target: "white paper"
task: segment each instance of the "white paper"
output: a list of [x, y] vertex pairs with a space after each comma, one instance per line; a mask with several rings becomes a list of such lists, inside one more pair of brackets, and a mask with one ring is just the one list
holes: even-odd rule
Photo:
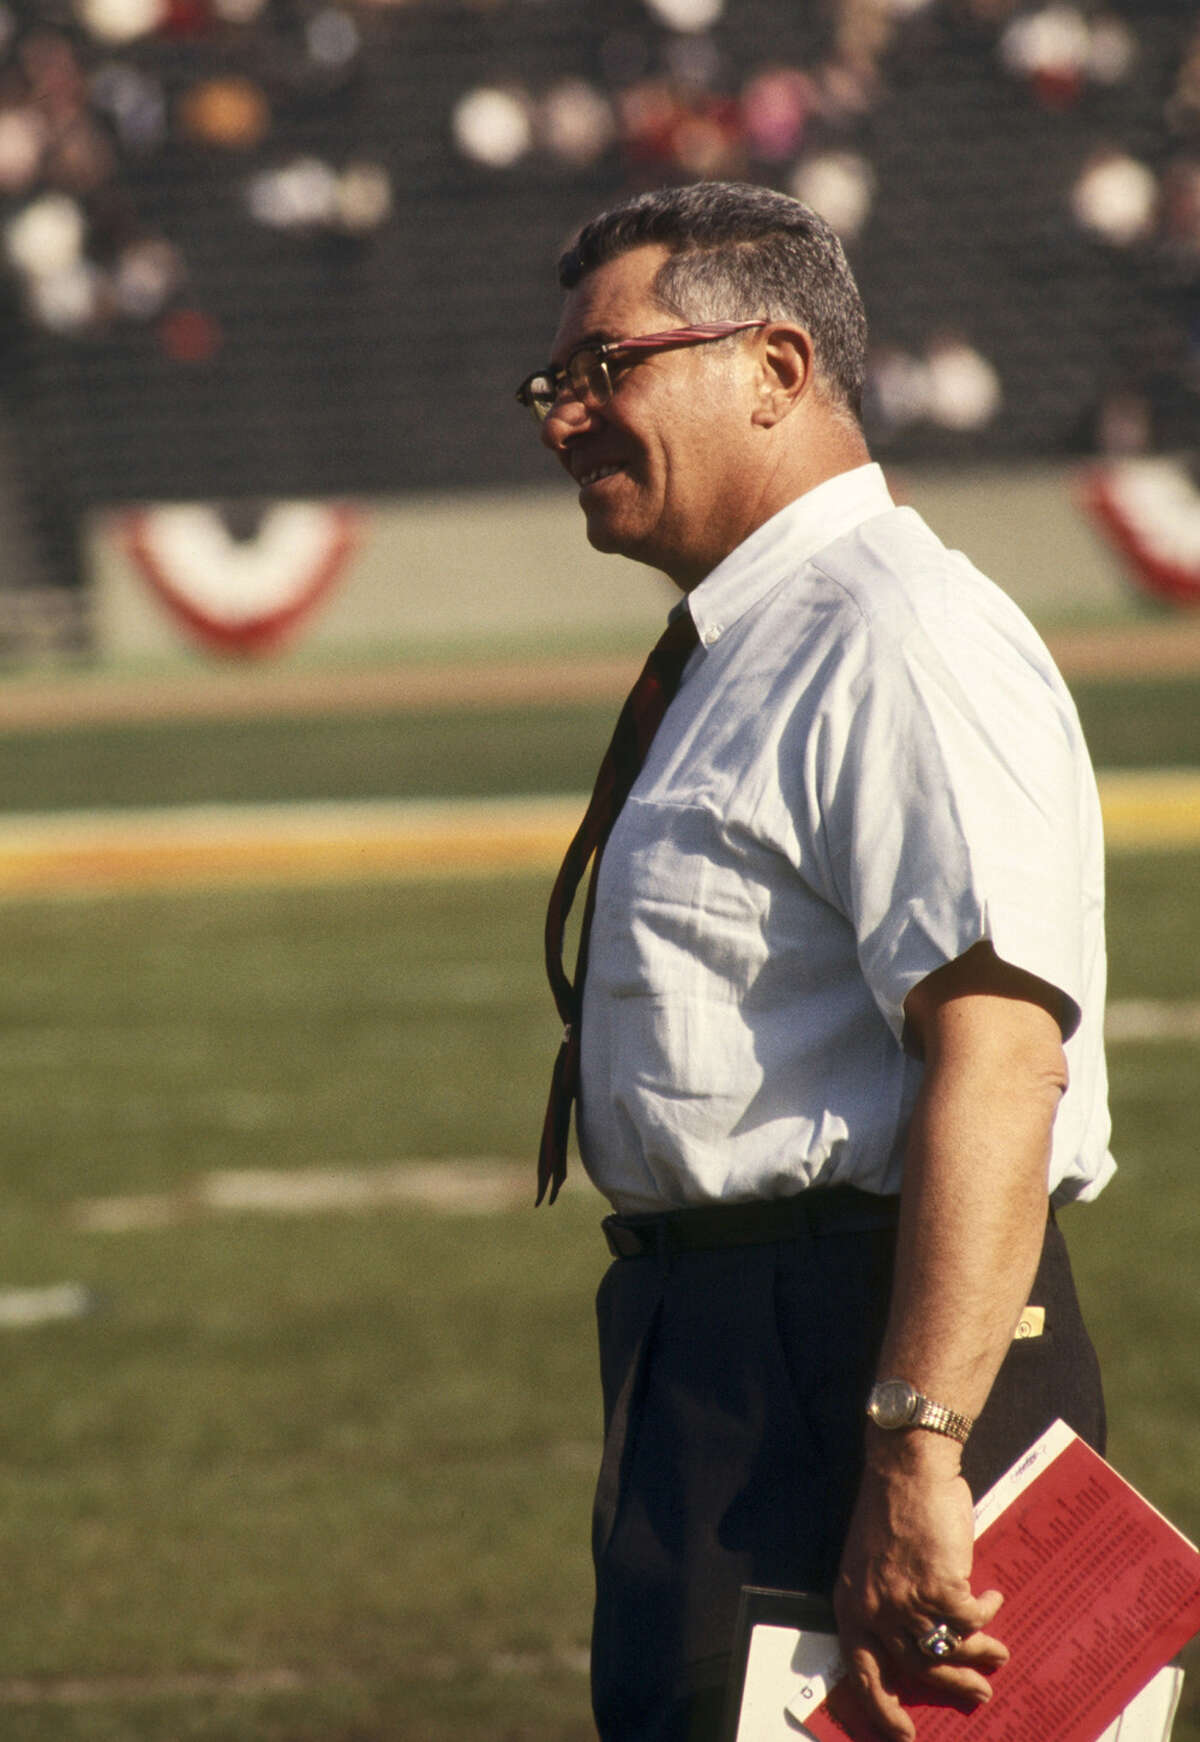
[[836, 1635], [796, 1630], [790, 1627], [761, 1623], [753, 1628], [748, 1654], [736, 1742], [793, 1742], [806, 1734], [802, 1727], [802, 1713], [816, 1709], [842, 1670]]

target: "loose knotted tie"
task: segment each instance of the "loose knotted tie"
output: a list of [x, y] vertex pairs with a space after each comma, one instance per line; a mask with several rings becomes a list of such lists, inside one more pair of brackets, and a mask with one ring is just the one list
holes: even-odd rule
[[[699, 638], [692, 618], [686, 608], [671, 622], [653, 650], [625, 702], [599, 770], [586, 814], [569, 846], [550, 897], [545, 926], [546, 972], [565, 1031], [554, 1065], [538, 1163], [538, 1205], [549, 1189], [552, 1204], [565, 1178], [572, 1104], [578, 1097], [580, 1077], [580, 1022], [599, 863], [609, 834], [643, 764], [658, 727], [678, 687], [685, 665]], [[567, 917], [590, 860], [592, 866], [581, 926], [574, 980], [569, 979], [563, 964], [563, 946]]]

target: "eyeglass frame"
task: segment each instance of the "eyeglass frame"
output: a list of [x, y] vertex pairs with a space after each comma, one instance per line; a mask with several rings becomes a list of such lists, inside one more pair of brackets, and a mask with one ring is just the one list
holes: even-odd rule
[[[585, 341], [572, 349], [561, 368], [551, 365], [535, 371], [522, 382], [515, 395], [518, 402], [530, 410], [539, 426], [548, 420], [566, 385], [570, 385], [573, 396], [584, 402], [589, 394], [594, 404], [607, 405], [615, 390], [609, 370], [610, 361], [623, 354], [708, 343], [741, 331], [761, 328], [769, 323], [767, 317], [747, 320], [706, 322], [612, 341]], [[583, 381], [577, 387], [570, 379], [572, 361], [586, 351], [595, 355], [600, 376], [605, 385], [604, 395], [596, 394], [590, 382]], [[545, 380], [547, 387], [535, 395], [534, 384]]]

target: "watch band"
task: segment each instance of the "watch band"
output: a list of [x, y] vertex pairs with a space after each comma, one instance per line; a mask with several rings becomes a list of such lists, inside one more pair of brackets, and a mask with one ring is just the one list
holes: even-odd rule
[[962, 1444], [966, 1443], [974, 1425], [973, 1419], [920, 1395], [911, 1425], [931, 1430], [950, 1437]]
[[909, 1381], [893, 1378], [877, 1382], [872, 1389], [867, 1406], [868, 1417], [879, 1427], [886, 1431], [895, 1431], [911, 1427], [922, 1428], [951, 1438], [965, 1445], [974, 1425], [974, 1419], [938, 1403], [921, 1394]]

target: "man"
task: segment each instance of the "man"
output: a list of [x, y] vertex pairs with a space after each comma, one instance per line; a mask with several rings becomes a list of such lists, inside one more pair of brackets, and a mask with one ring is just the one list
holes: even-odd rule
[[[673, 701], [656, 674], [660, 721], [622, 804], [620, 733], [550, 912], [550, 968], [569, 1029], [556, 1073], [543, 1162], [558, 1183], [569, 1103], [577, 1087], [581, 1158], [616, 1213], [605, 1223], [614, 1258], [598, 1296], [606, 1434], [595, 1516], [594, 1708], [604, 1742], [673, 1742], [716, 1736], [740, 1585], [752, 1583], [832, 1592], [853, 1681], [882, 1735], [906, 1742], [914, 1728], [890, 1689], [898, 1670], [971, 1705], [985, 1700], [1008, 1652], [990, 1630], [1003, 1593], [971, 1590], [972, 1501], [1056, 1415], [1099, 1447], [1105, 1430], [1099, 1378], [1051, 1206], [1096, 1195], [1112, 1171], [1101, 1034], [1104, 976], [1102, 847], [1096, 790], [1073, 706], [1041, 642], [1011, 602], [889, 495], [858, 423], [866, 334], [861, 302], [836, 237], [811, 210], [761, 187], [704, 184], [639, 196], [587, 225], [559, 265], [566, 300], [549, 364], [519, 390], [578, 489], [590, 543], [659, 568], [678, 585], [685, 663]], [[565, 911], [588, 852], [601, 852], [574, 987], [558, 965]]]

